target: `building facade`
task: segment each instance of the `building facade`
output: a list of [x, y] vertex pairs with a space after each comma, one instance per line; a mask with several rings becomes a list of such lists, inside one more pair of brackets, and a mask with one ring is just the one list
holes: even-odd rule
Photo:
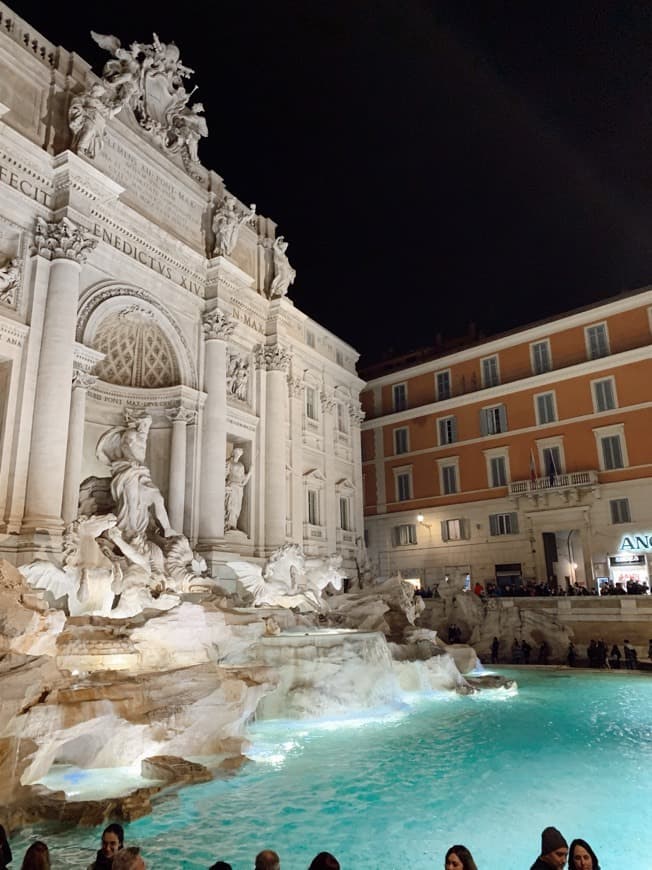
[[[77, 55], [52, 44], [0, 2], [0, 555], [18, 563], [60, 548], [63, 528], [77, 515], [79, 505], [109, 472], [95, 448], [106, 429], [145, 414], [152, 417], [147, 462], [167, 505], [172, 528], [184, 532], [212, 566], [236, 555], [264, 558], [284, 543], [301, 544], [307, 554], [341, 553], [347, 568], [353, 567], [363, 532], [358, 356], [355, 350], [296, 308], [287, 294], [295, 275], [273, 221], [235, 199], [218, 174], [199, 163], [198, 145], [208, 132], [201, 104], [192, 104], [184, 83], [190, 74], [173, 43], [132, 44], [128, 51], [113, 37], [93, 37], [110, 55], [100, 77]], [[224, 507], [235, 485], [239, 497]]]
[[565, 589], [571, 584], [593, 589], [607, 578], [614, 584], [642, 583], [649, 590], [652, 555], [652, 290], [647, 288], [449, 353], [373, 374], [362, 395], [367, 418], [362, 430], [367, 541], [370, 555], [382, 575], [400, 571], [432, 588], [453, 571], [469, 574], [472, 582], [513, 588], [529, 581]]

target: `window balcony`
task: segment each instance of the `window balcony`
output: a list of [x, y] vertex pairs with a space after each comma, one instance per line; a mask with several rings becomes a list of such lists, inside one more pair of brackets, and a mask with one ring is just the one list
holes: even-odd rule
[[568, 473], [564, 473], [531, 479], [509, 482], [509, 495], [535, 495], [552, 492], [561, 492], [578, 489], [595, 487], [598, 483], [598, 473], [595, 469]]

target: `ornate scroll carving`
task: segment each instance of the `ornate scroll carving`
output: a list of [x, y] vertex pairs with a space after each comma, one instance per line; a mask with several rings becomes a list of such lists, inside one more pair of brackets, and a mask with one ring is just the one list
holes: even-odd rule
[[82, 389], [86, 390], [93, 386], [97, 380], [97, 376], [88, 373], [80, 369], [75, 369], [72, 378], [72, 389]]
[[78, 225], [65, 216], [59, 222], [48, 222], [38, 216], [36, 222], [32, 252], [51, 260], [62, 258], [73, 260], [81, 264], [85, 262], [98, 243], [98, 239], [93, 237], [85, 228]]
[[196, 421], [197, 413], [195, 409], [189, 409], [182, 406], [177, 406], [177, 407], [169, 409], [165, 412], [168, 419], [172, 422], [194, 423]]
[[304, 383], [303, 378], [294, 376], [289, 376], [287, 378], [290, 395], [295, 398], [303, 398]]
[[334, 410], [336, 403], [335, 396], [324, 391], [320, 392], [320, 400], [322, 408], [324, 412], [330, 412]]

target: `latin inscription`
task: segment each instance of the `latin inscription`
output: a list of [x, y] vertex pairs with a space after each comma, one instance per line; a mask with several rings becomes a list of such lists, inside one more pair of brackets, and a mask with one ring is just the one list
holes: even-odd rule
[[0, 165], [0, 182], [9, 186], [31, 199], [50, 208], [53, 202], [52, 195], [29, 179], [23, 176], [17, 172]]
[[111, 246], [162, 276], [176, 283], [180, 286], [196, 295], [200, 295], [200, 285], [158, 258], [139, 247], [135, 243], [124, 238], [117, 233], [108, 230], [95, 223], [93, 229], [94, 235]]
[[172, 180], [138, 157], [136, 153], [115, 139], [107, 129], [105, 135], [104, 146], [95, 159], [96, 166], [125, 188], [122, 199], [192, 244], [202, 245], [202, 214], [207, 204], [199, 197], [195, 198]]

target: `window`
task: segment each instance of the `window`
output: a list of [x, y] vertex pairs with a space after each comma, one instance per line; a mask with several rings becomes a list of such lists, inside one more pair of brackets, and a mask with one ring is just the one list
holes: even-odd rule
[[615, 409], [616, 407], [615, 388], [614, 377], [598, 380], [592, 382], [592, 386], [594, 406], [596, 412], [602, 412]]
[[312, 420], [317, 420], [317, 398], [316, 389], [312, 387], [306, 387], [305, 394], [305, 411], [308, 418]]
[[457, 492], [457, 469], [455, 465], [446, 465], [442, 467], [442, 485], [444, 494], [452, 494]]
[[440, 493], [446, 495], [453, 494], [459, 491], [459, 461], [457, 457], [448, 457], [438, 461], [439, 477]]
[[409, 444], [408, 433], [409, 431], [407, 427], [402, 427], [394, 430], [394, 450], [395, 454], [401, 454], [409, 452]]
[[553, 481], [557, 476], [563, 472], [560, 447], [556, 446], [543, 447], [541, 454], [542, 458], [542, 467], [543, 475]]
[[411, 471], [399, 471], [395, 470], [396, 501], [404, 501], [409, 500], [412, 496], [412, 488]]
[[401, 411], [407, 409], [407, 385], [404, 383], [393, 385], [393, 411]]
[[348, 432], [348, 415], [346, 406], [342, 403], [337, 403], [337, 427], [339, 432], [345, 434]]
[[496, 386], [500, 383], [498, 365], [498, 356], [491, 356], [481, 360], [482, 385], [484, 388]]
[[441, 401], [450, 398], [452, 394], [451, 385], [451, 378], [450, 369], [436, 373], [436, 396], [438, 401]]
[[623, 468], [629, 464], [628, 459], [624, 428], [624, 424], [619, 424], [601, 427], [593, 429], [597, 450], [600, 470], [605, 471]]
[[610, 435], [600, 439], [603, 466], [604, 470], [612, 470], [624, 467], [623, 455], [620, 437], [619, 435]]
[[315, 346], [315, 336], [313, 332], [307, 330], [306, 335], [306, 341], [308, 346], [312, 348], [316, 347]]
[[505, 456], [494, 456], [489, 459], [490, 483], [490, 487], [502, 487], [507, 485], [507, 465]]
[[308, 499], [308, 523], [312, 525], [319, 525], [319, 495], [317, 490], [312, 489], [308, 489], [307, 493]]
[[453, 443], [457, 441], [456, 419], [453, 415], [448, 417], [442, 418], [437, 421], [438, 429], [439, 445], [444, 445]]
[[555, 396], [554, 392], [548, 392], [535, 396], [536, 419], [538, 426], [556, 421]]
[[609, 347], [607, 329], [606, 323], [601, 323], [586, 328], [585, 333], [588, 359], [595, 359], [609, 355]]
[[449, 541], [466, 539], [470, 538], [469, 520], [461, 519], [452, 519], [442, 521], [441, 526], [442, 541]]
[[530, 345], [531, 353], [532, 369], [534, 374], [540, 374], [551, 370], [552, 366], [551, 361], [550, 344], [548, 338]]
[[350, 530], [350, 501], [348, 497], [339, 497], [340, 528], [343, 530]]
[[612, 524], [618, 524], [631, 522], [631, 517], [629, 504], [629, 500], [625, 498], [610, 500], [609, 504], [610, 506], [611, 520]]
[[417, 543], [417, 538], [416, 525], [412, 524], [404, 524], [392, 527], [392, 546], [403, 546]]
[[480, 427], [482, 435], [489, 435], [507, 432], [507, 419], [506, 410], [504, 404], [491, 407], [482, 409], [480, 413]]
[[518, 534], [518, 516], [516, 512], [509, 513], [493, 514], [489, 515], [490, 535], [497, 536], [514, 534]]

